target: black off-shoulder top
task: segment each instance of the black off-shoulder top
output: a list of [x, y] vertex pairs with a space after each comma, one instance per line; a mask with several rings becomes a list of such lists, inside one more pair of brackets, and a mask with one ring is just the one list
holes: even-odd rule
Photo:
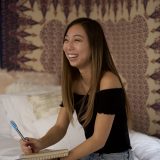
[[[84, 128], [86, 138], [87, 138], [91, 137], [94, 131], [94, 125], [97, 113], [111, 114], [115, 115], [115, 116], [111, 130], [111, 131], [104, 147], [97, 151], [95, 152], [100, 154], [105, 153], [116, 153], [125, 151], [131, 148], [128, 130], [127, 123], [127, 119], [125, 107], [125, 97], [124, 90], [121, 88], [113, 88], [111, 89], [107, 89], [99, 91], [97, 91], [95, 98], [93, 116], [90, 122], [87, 127]], [[77, 114], [78, 115], [81, 106], [85, 98], [85, 104], [87, 103], [88, 97], [88, 96], [81, 95], [74, 93], [74, 107]], [[79, 121], [81, 124], [83, 123]]]

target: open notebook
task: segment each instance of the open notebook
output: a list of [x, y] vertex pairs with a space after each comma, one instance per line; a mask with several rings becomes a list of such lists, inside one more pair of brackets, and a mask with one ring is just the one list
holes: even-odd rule
[[63, 157], [68, 156], [68, 151], [69, 153], [68, 149], [53, 150], [49, 150], [45, 149], [47, 150], [43, 150], [38, 153], [35, 153], [27, 155], [21, 155], [19, 158], [19, 160], [28, 160], [26, 159], [31, 160], [50, 160], [55, 158], [59, 158]]

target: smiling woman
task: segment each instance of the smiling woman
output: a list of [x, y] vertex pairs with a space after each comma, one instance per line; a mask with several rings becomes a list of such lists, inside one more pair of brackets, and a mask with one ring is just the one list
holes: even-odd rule
[[[127, 104], [127, 97], [120, 77], [113, 62], [101, 25], [96, 21], [89, 18], [79, 18], [70, 23], [66, 29], [63, 40], [62, 73], [62, 102], [56, 123], [45, 135], [38, 139], [29, 138], [29, 141], [25, 142], [21, 141], [21, 147], [24, 153], [29, 154], [27, 153], [37, 152], [58, 142], [65, 136], [69, 125], [73, 118], [74, 111], [76, 112], [78, 119], [84, 130], [86, 140], [79, 144], [77, 146], [70, 150], [69, 155], [62, 160], [73, 160], [82, 159], [86, 160], [91, 159], [95, 160], [100, 159], [107, 159], [111, 157], [118, 160], [133, 160], [128, 129], [129, 107]], [[27, 147], [28, 145], [32, 146], [32, 151]]]

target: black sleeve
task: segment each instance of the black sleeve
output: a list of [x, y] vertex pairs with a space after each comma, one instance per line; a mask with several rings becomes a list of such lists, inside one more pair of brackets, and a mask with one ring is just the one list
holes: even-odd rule
[[125, 102], [124, 91], [122, 88], [116, 88], [114, 89], [108, 89], [99, 91], [96, 95], [96, 105], [95, 107], [98, 113], [113, 114], [114, 114], [118, 113], [120, 109], [125, 106]]

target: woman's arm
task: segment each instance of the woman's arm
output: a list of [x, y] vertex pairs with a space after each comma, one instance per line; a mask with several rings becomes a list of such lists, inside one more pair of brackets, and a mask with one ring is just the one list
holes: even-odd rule
[[59, 112], [57, 120], [55, 124], [43, 137], [39, 139], [31, 138], [26, 138], [26, 141], [20, 140], [20, 145], [22, 150], [25, 154], [29, 154], [33, 153], [38, 152], [42, 149], [43, 149], [56, 143], [61, 140], [64, 136], [67, 130], [69, 123], [69, 121], [65, 107], [61, 107], [60, 112]]
[[64, 160], [76, 160], [86, 156], [102, 148], [105, 144], [109, 135], [113, 122], [114, 118], [114, 115], [99, 114], [98, 112], [96, 119], [94, 128], [94, 132], [92, 136], [88, 139], [70, 151], [69, 155], [66, 159], [65, 157]]
[[40, 149], [43, 149], [52, 145], [56, 143], [62, 139], [66, 133], [67, 129], [69, 125], [69, 120], [65, 107], [61, 107], [59, 112], [57, 120], [54, 126], [51, 128], [50, 129], [43, 137], [39, 139], [42, 148]]

